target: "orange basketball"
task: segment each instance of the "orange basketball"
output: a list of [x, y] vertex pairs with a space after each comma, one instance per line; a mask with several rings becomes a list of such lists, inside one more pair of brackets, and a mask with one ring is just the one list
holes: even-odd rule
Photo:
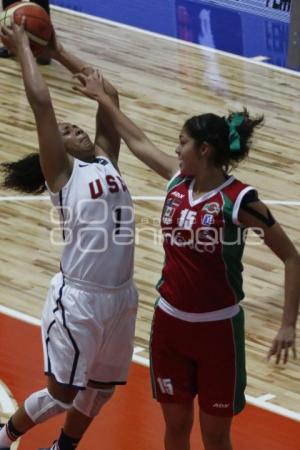
[[[0, 25], [4, 25], [7, 27], [11, 27], [13, 23], [20, 25], [24, 15], [26, 17], [25, 28], [27, 34], [30, 40], [30, 46], [35, 56], [39, 55], [47, 45], [51, 38], [53, 30], [49, 15], [47, 13], [43, 8], [36, 4], [31, 2], [16, 2], [3, 11], [0, 16]], [[7, 42], [3, 38], [3, 44], [7, 47]]]

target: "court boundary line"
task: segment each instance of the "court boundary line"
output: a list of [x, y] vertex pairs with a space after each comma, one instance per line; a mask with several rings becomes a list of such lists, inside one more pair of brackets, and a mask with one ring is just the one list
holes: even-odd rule
[[[296, 412], [272, 403], [268, 403], [268, 399], [274, 398], [273, 394], [267, 393], [256, 398], [252, 396], [246, 394], [246, 400], [248, 404], [265, 410], [272, 413], [300, 422], [300, 413]], [[16, 310], [12, 309], [0, 304], [0, 314], [6, 315], [10, 317], [27, 323], [34, 326], [41, 326], [41, 320], [29, 315]], [[136, 346], [134, 351], [132, 360], [133, 362], [144, 366], [149, 367], [149, 359], [137, 354], [141, 351], [146, 349], [139, 346]]]
[[1, 412], [6, 414], [11, 415], [15, 412], [16, 406], [16, 405], [12, 399], [9, 395], [3, 384], [3, 383], [1, 380], [0, 387], [0, 400]]
[[125, 30], [137, 32], [152, 37], [160, 38], [174, 43], [181, 44], [193, 48], [202, 50], [210, 53], [214, 53], [223, 56], [252, 64], [275, 71], [294, 76], [298, 78], [300, 77], [300, 72], [287, 68], [269, 64], [264, 62], [253, 59], [253, 57], [247, 57], [208, 47], [198, 44], [182, 40], [178, 38], [164, 35], [157, 32], [154, 32], [125, 24], [100, 17], [66, 8], [55, 5], [50, 5], [52, 10], [64, 13], [101, 23], [125, 29]]
[[[31, 201], [50, 201], [50, 196], [46, 195], [22, 195], [18, 196], [0, 196], [0, 203], [5, 202], [24, 201], [22, 202]], [[294, 206], [300, 206], [300, 201], [294, 200], [276, 200], [262, 199], [263, 202], [270, 205]], [[144, 196], [136, 195], [132, 195], [132, 199], [135, 201], [164, 201], [167, 196], [152, 196], [148, 195]]]

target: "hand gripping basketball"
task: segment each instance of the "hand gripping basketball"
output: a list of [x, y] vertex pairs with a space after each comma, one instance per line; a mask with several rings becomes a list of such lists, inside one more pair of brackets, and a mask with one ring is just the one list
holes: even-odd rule
[[[53, 30], [49, 15], [47, 13], [42, 7], [34, 3], [21, 1], [11, 5], [0, 14], [0, 27], [12, 28], [13, 24], [19, 25], [20, 26], [24, 17], [26, 17], [26, 23], [24, 23], [24, 28], [29, 40], [32, 51], [35, 56], [38, 56], [48, 44], [51, 38]], [[5, 37], [1, 36], [4, 45], [13, 51]]]
[[23, 16], [20, 27], [19, 25], [14, 24], [9, 28], [5, 26], [1, 26], [0, 34], [2, 41], [6, 43], [6, 45], [14, 54], [18, 55], [20, 50], [30, 46], [28, 37], [25, 32], [24, 25], [25, 27], [26, 18]]

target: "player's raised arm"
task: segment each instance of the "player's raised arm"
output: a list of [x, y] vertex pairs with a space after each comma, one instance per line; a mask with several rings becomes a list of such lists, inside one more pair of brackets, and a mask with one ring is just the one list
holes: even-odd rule
[[[112, 122], [104, 111], [102, 111], [99, 105], [96, 117], [96, 125], [95, 144], [101, 148], [113, 162], [117, 163], [119, 155], [120, 145], [121, 140], [119, 135]], [[65, 48], [58, 39], [54, 30], [50, 43], [44, 53], [44, 56], [54, 59], [61, 64], [73, 74], [82, 73], [86, 75], [91, 75], [95, 69], [93, 66], [82, 60]], [[118, 92], [112, 84], [107, 79], [103, 79], [104, 88], [106, 93], [114, 104], [119, 108], [119, 101]]]
[[81, 74], [77, 75], [78, 80], [81, 82], [81, 86], [75, 86], [74, 89], [91, 98], [97, 101], [102, 109], [109, 115], [109, 119], [114, 125], [118, 133], [125, 142], [134, 155], [163, 177], [169, 180], [178, 170], [178, 162], [177, 158], [166, 154], [158, 149], [153, 143], [125, 114], [121, 112], [111, 100], [110, 96], [105, 92], [104, 83], [101, 75], [98, 71], [88, 76]]
[[[96, 129], [95, 144], [99, 146], [103, 150], [107, 153], [111, 160], [117, 164], [119, 156], [120, 147], [121, 143], [121, 138], [119, 133], [114, 124], [105, 110], [101, 108], [101, 104], [98, 107], [96, 119]], [[118, 91], [104, 78], [104, 88], [106, 93], [117, 109], [119, 109], [119, 100]]]
[[66, 154], [59, 131], [48, 87], [40, 73], [34, 57], [31, 51], [28, 38], [24, 30], [24, 18], [21, 27], [15, 24], [10, 28], [2, 27], [1, 32], [1, 36], [8, 40], [10, 45], [20, 62], [26, 94], [35, 117], [39, 142], [40, 156], [40, 162], [43, 173], [50, 189], [54, 192], [59, 191], [65, 184], [69, 178], [72, 171], [73, 163], [73, 158]]

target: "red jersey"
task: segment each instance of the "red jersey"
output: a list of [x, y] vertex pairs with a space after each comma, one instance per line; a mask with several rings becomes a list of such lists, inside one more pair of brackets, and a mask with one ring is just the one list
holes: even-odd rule
[[157, 288], [162, 297], [172, 306], [182, 311], [194, 313], [200, 313], [211, 312], [232, 306], [241, 300], [244, 296], [242, 285], [242, 276], [243, 266], [241, 261], [246, 237], [246, 229], [241, 226], [238, 221], [239, 208], [244, 195], [254, 188], [238, 181], [233, 176], [229, 178], [219, 187], [194, 200], [193, 191], [195, 179], [178, 174], [170, 181], [161, 219], [161, 224], [164, 241], [165, 261], [161, 279], [158, 283]]

